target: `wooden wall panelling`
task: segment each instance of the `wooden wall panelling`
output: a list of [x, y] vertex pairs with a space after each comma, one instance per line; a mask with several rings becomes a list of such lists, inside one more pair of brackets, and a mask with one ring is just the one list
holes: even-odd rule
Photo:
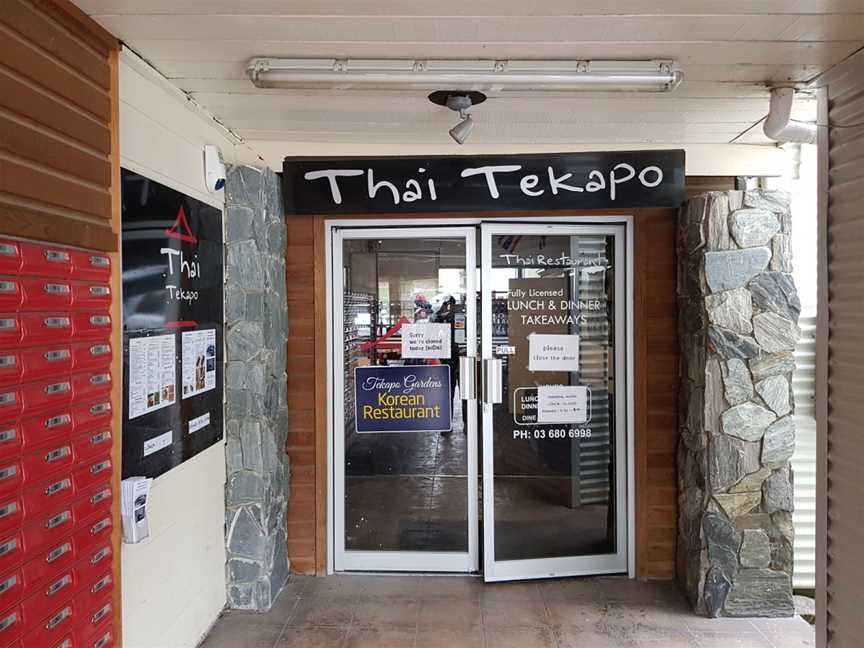
[[0, 228], [7, 234], [110, 251], [117, 249], [117, 230], [113, 228], [111, 169], [112, 109], [117, 90], [110, 59], [118, 44], [115, 39], [66, 0], [8, 0], [0, 13], [0, 121]]
[[[326, 480], [325, 476], [318, 473], [316, 462], [316, 402], [324, 396], [316, 392], [316, 347], [323, 344], [324, 331], [321, 329], [321, 343], [316, 338], [316, 312], [315, 269], [316, 247], [315, 234], [316, 222], [314, 217], [291, 216], [287, 220], [286, 274], [289, 330], [287, 359], [287, 383], [289, 416], [286, 450], [289, 457], [290, 477], [290, 493], [287, 516], [288, 551], [292, 570], [304, 573], [314, 573], [316, 569], [316, 531], [318, 523], [318, 490]], [[323, 503], [326, 511], [326, 497]]]
[[685, 189], [688, 199], [694, 196], [702, 194], [709, 191], [727, 191], [736, 189], [736, 176], [686, 176], [685, 183]]
[[647, 244], [644, 260], [644, 298], [641, 315], [644, 319], [646, 366], [640, 380], [645, 383], [644, 433], [638, 438], [643, 448], [646, 473], [636, 484], [643, 492], [642, 546], [643, 554], [640, 563], [640, 576], [647, 578], [672, 578], [675, 574], [675, 547], [677, 523], [677, 492], [676, 463], [678, 436], [678, 369], [679, 353], [677, 333], [676, 271], [676, 220], [674, 210], [658, 210], [645, 213], [639, 228]]
[[326, 332], [327, 291], [326, 286], [326, 248], [324, 218], [316, 218], [314, 230], [315, 240], [314, 248], [315, 252], [314, 271], [315, 291], [315, 331], [320, 332], [315, 337], [315, 444], [316, 451], [315, 464], [317, 478], [315, 482], [316, 512], [315, 547], [315, 570], [318, 575], [326, 575], [327, 550], [327, 513], [329, 486], [327, 478], [327, 389], [326, 384], [328, 367]]
[[[647, 331], [644, 314], [647, 296], [644, 282], [634, 281], [633, 325], [634, 419], [633, 425], [634, 435], [635, 525], [635, 553], [636, 577], [642, 578], [647, 576], [644, 568], [648, 551], [647, 532], [648, 517], [647, 490], [639, 487], [646, 482], [648, 469], [647, 462], [647, 386], [644, 380], [638, 380], [639, 375], [644, 377], [648, 361], [646, 337]], [[647, 259], [649, 242], [647, 238], [646, 224], [639, 219], [635, 219], [633, 230], [634, 234], [633, 248], [634, 278], [645, 277], [647, 269]]]

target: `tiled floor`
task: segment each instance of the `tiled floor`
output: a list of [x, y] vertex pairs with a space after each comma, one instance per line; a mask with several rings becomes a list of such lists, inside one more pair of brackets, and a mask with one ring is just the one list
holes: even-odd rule
[[799, 617], [787, 619], [708, 619], [692, 615], [674, 585], [636, 582], [620, 578], [554, 580], [485, 585], [480, 579], [454, 576], [339, 576], [316, 578], [294, 575], [272, 611], [266, 614], [226, 612], [216, 625], [202, 648], [552, 648], [623, 648], [645, 646], [652, 648], [795, 648], [815, 645], [813, 629]]

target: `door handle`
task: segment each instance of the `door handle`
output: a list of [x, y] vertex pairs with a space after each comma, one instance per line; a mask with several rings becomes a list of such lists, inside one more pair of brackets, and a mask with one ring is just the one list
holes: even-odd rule
[[498, 404], [502, 402], [503, 366], [501, 358], [488, 358], [483, 360], [484, 366], [483, 376], [484, 382], [484, 402], [488, 404]]
[[463, 356], [459, 356], [459, 377], [461, 396], [463, 400], [474, 400], [477, 398], [476, 379], [477, 375], [476, 368], [477, 360], [475, 357]]

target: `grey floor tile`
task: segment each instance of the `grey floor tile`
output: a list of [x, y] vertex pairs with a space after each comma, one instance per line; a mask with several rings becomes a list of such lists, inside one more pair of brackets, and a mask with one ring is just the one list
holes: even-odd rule
[[294, 576], [270, 612], [263, 614], [231, 611], [221, 616], [202, 648], [535, 648], [800, 648], [815, 646], [814, 629], [799, 617], [784, 619], [711, 619], [694, 614], [672, 584], [644, 583], [622, 579], [577, 579], [487, 584], [478, 578], [439, 576], [379, 576], [356, 575], [321, 578]]
[[610, 608], [601, 602], [580, 600], [553, 600], [546, 601], [549, 621], [552, 625], [573, 628], [588, 629], [599, 623], [609, 622], [613, 620], [624, 621], [624, 616], [617, 614], [610, 615]]
[[422, 578], [419, 595], [421, 599], [437, 599], [442, 598], [452, 600], [478, 600], [486, 586], [482, 579], [477, 577], [437, 576], [426, 576]]
[[557, 648], [557, 643], [552, 629], [548, 627], [517, 627], [493, 629], [486, 627], [485, 632], [486, 648]]
[[439, 628], [419, 628], [416, 635], [415, 648], [483, 648], [484, 644], [483, 631], [479, 624], [472, 628], [454, 629], [445, 627]]
[[755, 627], [748, 618], [711, 618], [695, 614], [682, 615], [682, 621], [690, 631], [719, 632], [726, 632], [730, 633], [743, 632], [751, 632], [755, 631]]
[[[348, 633], [348, 628], [316, 627], [297, 628], [287, 627], [273, 648], [342, 648], [345, 644]], [[248, 648], [243, 644], [236, 644], [235, 648]]]
[[354, 608], [353, 626], [384, 628], [408, 628], [413, 629], [417, 627], [420, 602], [410, 599], [383, 599], [377, 598], [373, 600], [361, 600]]
[[480, 627], [482, 623], [482, 610], [480, 602], [474, 599], [435, 598], [421, 599], [418, 617], [418, 626], [423, 629], [431, 630], [438, 629], [447, 629], [460, 630]]
[[555, 631], [558, 648], [635, 648], [636, 644], [627, 636], [618, 635], [608, 629], [604, 630], [597, 629], [585, 630], [566, 628], [560, 628]]
[[538, 583], [533, 582], [495, 583], [488, 583], [483, 586], [481, 593], [481, 597], [484, 602], [494, 602], [515, 601], [536, 604], [542, 602], [542, 595]]
[[282, 633], [284, 623], [276, 624], [263, 621], [260, 617], [264, 615], [244, 614], [239, 614], [235, 612], [228, 612], [219, 620], [201, 646], [201, 648], [235, 648], [240, 645], [246, 648], [272, 648]]
[[699, 648], [698, 640], [693, 635], [683, 634], [678, 636], [662, 638], [663, 639], [654, 639], [646, 637], [636, 636], [635, 641], [635, 645], [639, 648]]
[[348, 633], [344, 648], [410, 648], [414, 645], [416, 629], [392, 628], [364, 628], [352, 627]]
[[684, 597], [680, 592], [675, 584], [671, 582], [647, 582], [620, 577], [621, 578], [600, 578], [594, 582], [599, 595], [603, 600], [616, 601], [625, 601], [629, 603], [670, 602], [684, 603]]
[[596, 579], [549, 579], [551, 580], [539, 582], [539, 587], [543, 597], [547, 600], [582, 600], [593, 602], [600, 600], [601, 593], [597, 586]]
[[518, 626], [548, 626], [551, 621], [548, 611], [541, 601], [532, 600], [522, 601], [517, 599], [507, 600], [496, 600], [488, 601], [484, 599], [482, 603], [483, 623], [486, 628], [492, 628]]
[[719, 632], [705, 631], [695, 631], [693, 634], [696, 640], [696, 645], [700, 648], [777, 648], [773, 642], [754, 629], [749, 632], [741, 631], [735, 632], [723, 631]]
[[349, 626], [353, 620], [356, 604], [356, 598], [341, 596], [325, 596], [300, 599], [294, 611], [287, 622], [288, 626]]

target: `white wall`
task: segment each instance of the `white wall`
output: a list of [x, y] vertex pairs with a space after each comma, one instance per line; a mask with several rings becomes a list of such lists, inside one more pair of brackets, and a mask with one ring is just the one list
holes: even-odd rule
[[566, 152], [659, 149], [685, 149], [685, 165], [687, 175], [702, 176], [777, 176], [783, 173], [787, 164], [782, 151], [775, 146], [737, 144], [673, 144], [665, 143], [639, 144], [537, 145], [515, 144], [506, 142], [494, 144], [469, 142], [462, 147], [452, 143], [434, 144], [389, 143], [369, 144], [325, 142], [295, 142], [252, 140], [248, 142], [273, 170], [281, 171], [284, 156], [341, 156], [352, 157], [375, 156], [520, 154]]
[[[155, 480], [149, 505], [150, 537], [139, 545], [122, 545], [123, 641], [125, 648], [181, 648], [197, 646], [226, 604], [225, 577], [224, 513], [225, 443], [219, 443]], [[120, 67], [120, 143], [121, 165], [221, 209], [224, 205], [223, 193], [206, 193], [203, 171], [203, 144], [218, 144], [228, 162], [257, 162], [249, 148], [235, 143], [229, 135], [131, 53], [123, 51]]]

